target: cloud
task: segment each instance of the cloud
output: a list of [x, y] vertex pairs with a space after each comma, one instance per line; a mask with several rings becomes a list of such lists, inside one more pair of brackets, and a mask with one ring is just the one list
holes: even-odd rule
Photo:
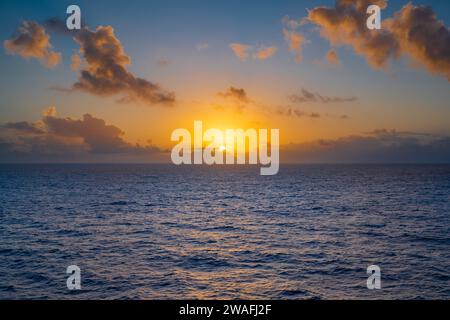
[[232, 49], [234, 53], [239, 59], [243, 61], [247, 59], [249, 56], [249, 52], [252, 48], [252, 46], [239, 43], [233, 43], [231, 44], [230, 45], [231, 50]]
[[321, 35], [328, 40], [334, 45], [350, 45], [360, 55], [364, 56], [369, 64], [373, 67], [378, 69], [386, 67], [389, 58], [399, 56], [399, 46], [394, 36], [390, 33], [384, 30], [369, 30], [366, 25], [367, 16], [366, 11], [367, 7], [372, 4], [377, 5], [384, 9], [387, 5], [387, 1], [383, 0], [356, 0], [352, 1], [346, 0], [337, 0], [334, 8], [320, 7], [310, 10], [308, 16], [308, 20], [319, 27]]
[[42, 116], [47, 117], [56, 117], [57, 113], [56, 107], [54, 106], [50, 106], [46, 108], [42, 111]]
[[281, 106], [276, 109], [276, 114], [280, 116], [294, 117], [301, 118], [309, 118], [313, 119], [326, 118], [332, 118], [340, 120], [345, 120], [349, 118], [347, 115], [334, 115], [326, 113], [327, 114], [322, 114], [315, 112], [309, 112], [302, 110], [289, 106]]
[[316, 119], [321, 117], [322, 116], [318, 113], [314, 112], [307, 112], [297, 109], [290, 107], [279, 107], [276, 112], [278, 115], [292, 117], [294, 116], [300, 118], [311, 118]]
[[291, 30], [284, 28], [283, 31], [284, 37], [289, 47], [289, 51], [293, 52], [295, 55], [295, 59], [296, 63], [300, 63], [301, 62], [303, 58], [302, 53], [302, 46], [305, 42], [305, 39], [303, 35], [297, 31]]
[[307, 20], [303, 18], [296, 20], [297, 19], [292, 19], [287, 15], [283, 17], [282, 20], [283, 25], [290, 29], [294, 30], [299, 28], [307, 23]]
[[353, 97], [345, 97], [325, 96], [318, 93], [312, 92], [304, 88], [302, 88], [300, 94], [295, 94], [290, 96], [289, 98], [293, 103], [297, 103], [299, 104], [308, 102], [329, 103], [341, 103], [348, 102], [346, 103], [358, 101], [357, 100], [357, 98], [352, 96]]
[[116, 36], [111, 26], [99, 26], [94, 32], [86, 28], [82, 29], [75, 34], [75, 40], [80, 46], [80, 53], [86, 63], [80, 74], [78, 80], [73, 86], [72, 90], [78, 90], [101, 96], [110, 96], [120, 94], [124, 95], [120, 101], [127, 102], [140, 102], [146, 105], [153, 105], [158, 104], [171, 106], [175, 101], [175, 96], [173, 92], [168, 92], [160, 88], [160, 86], [145, 79], [137, 77], [126, 68], [131, 62], [131, 58], [125, 53], [122, 44]]
[[397, 59], [403, 55], [408, 57], [417, 65], [424, 67], [428, 72], [446, 77], [450, 82], [450, 31], [436, 16], [431, 7], [421, 6], [415, 6], [410, 3], [406, 5], [391, 18], [383, 20], [382, 30], [369, 30], [366, 26], [367, 15], [366, 10], [369, 5], [375, 4], [383, 8], [387, 7], [387, 0], [337, 0], [334, 8], [326, 7], [318, 7], [309, 11], [308, 20], [319, 27], [320, 34], [334, 46], [339, 45], [350, 45], [356, 53], [364, 57], [370, 66], [376, 69], [387, 69], [391, 60]]
[[213, 103], [212, 106], [215, 110], [220, 110], [222, 111], [227, 109], [227, 107], [233, 107], [237, 113], [242, 113], [246, 107], [250, 105], [255, 104], [255, 102], [251, 100], [248, 96], [246, 91], [242, 88], [238, 88], [231, 86], [226, 91], [217, 93], [217, 96], [225, 99], [224, 104], [220, 103], [221, 104]]
[[[320, 140], [297, 144], [292, 144], [286, 145], [281, 148], [282, 161], [296, 163], [450, 163], [450, 137], [435, 137], [427, 141], [423, 141], [416, 137], [400, 133], [394, 130], [387, 134], [374, 133], [367, 135], [355, 135], [336, 139]], [[380, 131], [387, 132], [385, 129]]]
[[40, 161], [85, 161], [98, 160], [107, 161], [120, 158], [125, 159], [138, 159], [150, 161], [152, 156], [160, 155], [163, 151], [149, 143], [143, 146], [139, 145], [134, 145], [124, 140], [124, 132], [119, 128], [89, 114], [85, 114], [81, 119], [61, 118], [56, 117], [56, 109], [47, 109], [43, 114], [43, 118], [39, 121], [34, 123], [26, 122], [12, 122], [0, 126], [0, 162], [11, 161], [27, 162]]
[[224, 92], [219, 92], [218, 95], [225, 98], [230, 98], [242, 103], [246, 103], [245, 104], [250, 102], [250, 100], [247, 95], [246, 91], [242, 88], [236, 88], [232, 86], [231, 86]]
[[9, 54], [15, 54], [27, 59], [34, 58], [39, 60], [41, 64], [49, 68], [55, 68], [61, 61], [61, 54], [52, 50], [52, 46], [50, 42], [50, 37], [46, 32], [43, 26], [33, 21], [24, 21], [19, 29], [16, 37], [12, 39], [4, 41], [4, 47]]
[[274, 46], [269, 46], [271, 47], [263, 47], [256, 52], [254, 53], [253, 57], [260, 60], [264, 60], [267, 59], [272, 56], [276, 53], [278, 49]]
[[[54, 32], [58, 34], [65, 35], [72, 35], [78, 32], [80, 30], [72, 29], [74, 30], [69, 30], [66, 25], [66, 21], [58, 17], [53, 17], [48, 19], [43, 23], [43, 24], [45, 28], [51, 32]], [[83, 16], [82, 14], [81, 23], [81, 29], [83, 29], [87, 26], [84, 22]]]
[[331, 64], [336, 65], [340, 64], [340, 61], [339, 56], [338, 56], [336, 51], [332, 49], [333, 50], [328, 51], [326, 55], [326, 60]]
[[428, 72], [446, 77], [450, 82], [450, 29], [445, 26], [442, 22], [438, 20], [431, 7], [419, 6], [415, 6], [408, 2], [400, 11], [395, 14], [394, 18], [386, 20], [386, 27], [396, 38], [403, 54], [408, 55], [415, 63], [424, 67]]
[[271, 57], [277, 52], [278, 48], [275, 46], [262, 46], [256, 49], [250, 45], [239, 43], [231, 43], [230, 46], [234, 53], [240, 60], [244, 61], [251, 57], [255, 59], [261, 60], [265, 60]]
[[71, 58], [71, 68], [73, 71], [77, 71], [79, 68], [81, 64], [81, 59], [80, 55], [76, 54], [73, 54]]
[[24, 121], [20, 121], [22, 122], [9, 122], [2, 126], [3, 129], [10, 129], [23, 134], [34, 134], [38, 135], [46, 133], [35, 124]]

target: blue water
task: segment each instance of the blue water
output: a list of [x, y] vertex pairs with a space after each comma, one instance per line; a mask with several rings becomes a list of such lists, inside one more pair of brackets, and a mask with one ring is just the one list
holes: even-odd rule
[[[260, 176], [257, 167], [207, 167], [159, 165], [0, 165], [0, 299], [34, 298], [90, 299], [239, 298], [262, 299], [450, 299], [450, 166], [354, 165], [283, 166], [277, 176]], [[366, 289], [366, 267], [374, 263], [381, 268], [382, 290]], [[66, 267], [73, 264], [81, 268], [81, 291], [69, 291], [66, 286]]]

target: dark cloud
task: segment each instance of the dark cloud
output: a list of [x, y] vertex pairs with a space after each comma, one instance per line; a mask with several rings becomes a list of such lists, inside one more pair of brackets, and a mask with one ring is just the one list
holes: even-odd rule
[[281, 148], [282, 161], [286, 162], [305, 163], [450, 163], [450, 137], [436, 137], [425, 139], [425, 140], [410, 134], [406, 134], [396, 131], [378, 130], [372, 134], [364, 135], [357, 135], [331, 140], [319, 140], [306, 143], [285, 145]]
[[418, 65], [422, 66], [431, 73], [442, 75], [450, 81], [450, 31], [442, 22], [438, 20], [432, 8], [424, 6], [415, 6], [410, 3], [406, 5], [390, 19], [385, 19], [382, 26], [382, 30], [369, 30], [366, 26], [367, 15], [366, 10], [369, 5], [378, 5], [382, 8], [387, 8], [387, 0], [337, 0], [334, 8], [326, 7], [318, 7], [309, 11], [308, 20], [319, 27], [321, 35], [333, 45], [350, 45], [356, 53], [364, 57], [371, 66], [378, 69], [387, 67], [390, 61], [404, 55], [409, 57]]
[[318, 93], [311, 92], [304, 88], [302, 88], [300, 94], [295, 94], [290, 96], [289, 98], [292, 102], [301, 104], [302, 103], [310, 102], [329, 103], [333, 103], [354, 102], [358, 99], [355, 97], [335, 97], [325, 96]]
[[314, 119], [319, 118], [322, 116], [318, 113], [314, 112], [308, 112], [294, 108], [290, 107], [279, 107], [276, 112], [278, 115], [292, 117], [294, 116], [300, 118], [312, 118]]
[[105, 153], [116, 152], [120, 152], [130, 147], [128, 143], [123, 140], [124, 132], [117, 127], [111, 125], [107, 125], [104, 120], [93, 117], [89, 114], [85, 114], [81, 120], [75, 120], [68, 118], [44, 117], [43, 121], [48, 130], [48, 134], [57, 136], [71, 138], [82, 138], [84, 142], [92, 152], [101, 152]]
[[23, 134], [43, 134], [46, 132], [40, 128], [35, 124], [24, 121], [20, 121], [22, 122], [14, 122], [6, 123], [3, 127], [3, 128], [15, 130]]
[[[54, 17], [47, 19], [43, 24], [45, 28], [51, 32], [53, 32], [64, 35], [73, 35], [79, 31], [79, 30], [76, 29], [70, 30], [67, 28], [65, 20], [62, 19], [58, 17]], [[81, 29], [87, 28], [83, 18], [84, 17], [82, 14], [81, 23]]]
[[432, 74], [438, 74], [445, 77], [450, 81], [450, 30], [440, 21], [437, 18], [431, 7], [419, 6], [415, 6], [409, 3], [393, 16], [395, 17], [386, 21], [386, 26], [391, 33], [396, 37], [403, 54], [407, 55], [417, 64], [422, 66]]
[[4, 41], [4, 47], [8, 54], [15, 54], [27, 59], [33, 58], [38, 59], [45, 67], [52, 68], [58, 65], [61, 61], [61, 54], [52, 50], [52, 46], [50, 41], [50, 37], [46, 32], [44, 27], [37, 23], [32, 21], [24, 21], [18, 30], [16, 36], [12, 39]]
[[69, 30], [66, 25], [65, 21], [57, 17], [53, 17], [48, 19], [43, 23], [43, 24], [46, 29], [52, 32], [58, 33], [59, 34], [68, 35], [74, 32], [77, 32], [77, 30]]
[[218, 95], [225, 98], [230, 98], [238, 101], [245, 104], [250, 102], [246, 92], [243, 88], [236, 88], [232, 86], [231, 86], [224, 92], [219, 92]]
[[246, 91], [242, 88], [236, 88], [232, 86], [225, 91], [217, 93], [217, 97], [218, 96], [226, 100], [225, 105], [221, 104], [213, 104], [214, 109], [219, 110], [225, 110], [229, 107], [233, 107], [236, 113], [242, 113], [249, 105], [256, 104], [248, 96]]
[[327, 114], [329, 113], [322, 114], [315, 112], [310, 112], [302, 110], [289, 106], [285, 106], [283, 107], [281, 106], [276, 109], [276, 114], [280, 116], [294, 117], [301, 118], [319, 119], [320, 118], [332, 118], [341, 120], [345, 120], [349, 118], [347, 115], [337, 115]]
[[124, 51], [122, 44], [116, 36], [111, 26], [100, 26], [94, 31], [85, 28], [76, 33], [75, 40], [80, 44], [80, 53], [86, 63], [85, 63], [77, 82], [73, 86], [73, 90], [79, 90], [88, 92], [95, 95], [106, 96], [121, 94], [125, 95], [120, 100], [124, 102], [141, 102], [147, 105], [161, 104], [162, 105], [172, 105], [175, 101], [175, 97], [174, 93], [165, 91], [158, 85], [142, 78], [137, 77], [126, 68], [131, 63], [131, 59]]
[[119, 128], [89, 114], [85, 114], [81, 119], [61, 118], [51, 115], [44, 115], [40, 121], [35, 123], [23, 122], [10, 123], [0, 126], [0, 161], [26, 161], [30, 162], [43, 160], [48, 161], [89, 161], [97, 159], [107, 161], [120, 158], [125, 159], [137, 158], [141, 160], [151, 162], [154, 156], [160, 156], [164, 152], [150, 143], [143, 145], [134, 145], [124, 140], [124, 132]]

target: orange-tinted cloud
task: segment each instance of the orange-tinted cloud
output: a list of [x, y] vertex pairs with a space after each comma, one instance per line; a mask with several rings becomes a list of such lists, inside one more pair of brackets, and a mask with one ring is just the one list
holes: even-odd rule
[[274, 46], [269, 46], [271, 47], [264, 47], [260, 48], [257, 52], [254, 53], [253, 57], [260, 60], [264, 60], [267, 59], [272, 56], [276, 53], [278, 49]]
[[309, 21], [320, 27], [320, 32], [323, 37], [330, 41], [331, 45], [348, 45], [352, 46], [356, 53], [365, 57], [368, 63], [375, 68], [385, 68], [389, 59], [393, 57], [398, 57], [400, 53], [400, 49], [396, 39], [391, 33], [384, 30], [369, 30], [366, 25], [366, 21], [367, 17], [366, 10], [369, 5], [377, 5], [384, 9], [387, 5], [387, 1], [383, 0], [337, 0], [334, 8], [320, 7], [310, 10], [308, 16]]
[[278, 48], [275, 46], [264, 46], [257, 48], [257, 49], [250, 45], [239, 43], [231, 43], [230, 46], [234, 53], [240, 60], [244, 61], [251, 57], [255, 59], [261, 60], [265, 60], [271, 57], [277, 52]]
[[252, 46], [244, 44], [238, 43], [234, 43], [230, 44], [230, 46], [231, 50], [232, 49], [234, 53], [239, 59], [244, 61], [245, 60], [249, 57], [249, 52], [252, 48]]
[[336, 51], [332, 49], [333, 50], [328, 51], [326, 55], [326, 60], [331, 64], [336, 65], [340, 64], [340, 60], [338, 55]]
[[356, 53], [364, 57], [373, 68], [380, 69], [387, 68], [390, 60], [398, 58], [403, 55], [408, 56], [415, 64], [423, 67], [430, 73], [442, 75], [450, 81], [450, 31], [442, 22], [438, 20], [431, 7], [415, 6], [410, 3], [406, 5], [390, 19], [385, 19], [380, 30], [369, 30], [366, 26], [367, 15], [366, 10], [369, 5], [377, 4], [382, 8], [387, 8], [387, 0], [337, 0], [334, 8], [324, 7], [315, 8], [309, 11], [308, 20], [319, 27], [321, 35], [333, 45], [350, 45]]
[[81, 59], [80, 55], [76, 54], [73, 54], [71, 58], [71, 68], [73, 71], [77, 71], [79, 68], [81, 64]]
[[45, 117], [54, 117], [58, 114], [57, 113], [56, 107], [52, 106], [50, 106], [46, 108], [42, 111], [42, 115]]
[[283, 29], [284, 38], [288, 44], [289, 47], [289, 51], [293, 52], [295, 55], [295, 60], [298, 64], [299, 63], [301, 62], [303, 58], [302, 53], [302, 46], [305, 42], [305, 40], [304, 36], [300, 33], [294, 30]]
[[18, 35], [12, 39], [4, 41], [4, 47], [9, 54], [16, 54], [26, 59], [34, 58], [39, 60], [43, 65], [49, 68], [53, 68], [61, 62], [61, 54], [52, 50], [52, 46], [50, 42], [50, 37], [46, 32], [43, 26], [33, 21], [24, 21], [18, 31]]
[[160, 88], [160, 86], [145, 79], [137, 77], [126, 68], [131, 63], [131, 59], [124, 51], [122, 44], [116, 36], [111, 26], [100, 26], [94, 31], [85, 28], [76, 33], [75, 38], [76, 42], [80, 45], [80, 53], [83, 57], [85, 61], [85, 66], [82, 70], [77, 82], [73, 85], [73, 89], [78, 90], [85, 91], [95, 95], [106, 96], [121, 94], [126, 95], [120, 100], [127, 102], [140, 102], [146, 105], [153, 105], [157, 104], [166, 105], [172, 105], [175, 101], [175, 96], [173, 92], [168, 92]]
[[386, 28], [396, 37], [403, 54], [407, 55], [417, 64], [422, 66], [432, 74], [438, 74], [445, 77], [450, 81], [450, 30], [440, 21], [437, 18], [431, 7], [419, 6], [415, 6], [409, 3], [396, 13], [392, 19], [388, 19], [385, 24]]

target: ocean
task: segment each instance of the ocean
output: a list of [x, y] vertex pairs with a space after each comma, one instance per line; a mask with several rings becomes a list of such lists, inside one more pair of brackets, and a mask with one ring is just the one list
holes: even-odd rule
[[[450, 165], [283, 165], [276, 176], [260, 176], [259, 167], [243, 166], [228, 166], [121, 165], [0, 165], [0, 299], [450, 299]], [[381, 290], [369, 290], [366, 285], [367, 275], [366, 270], [372, 264], [381, 268]], [[81, 268], [81, 290], [68, 290], [66, 269], [71, 264]]]

